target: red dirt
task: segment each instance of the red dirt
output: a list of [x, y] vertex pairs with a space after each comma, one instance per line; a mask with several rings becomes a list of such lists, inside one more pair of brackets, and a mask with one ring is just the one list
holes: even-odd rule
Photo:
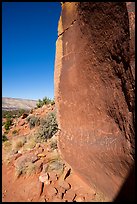
[[[45, 181], [43, 184], [39, 181], [39, 177], [43, 171], [41, 169], [39, 173], [31, 173], [31, 175], [23, 174], [18, 179], [15, 175], [15, 165], [18, 155], [23, 157], [26, 153], [19, 153], [11, 154], [12, 157], [8, 165], [5, 159], [10, 150], [9, 148], [7, 152], [7, 150], [3, 148], [2, 151], [2, 202], [28, 202], [26, 201], [35, 202], [46, 202], [53, 201], [58, 202], [56, 201], [64, 202], [73, 201], [77, 202], [86, 201], [94, 201], [98, 199], [97, 193], [90, 187], [80, 179], [80, 178], [72, 169], [63, 159], [61, 160], [64, 165], [64, 169], [63, 173], [55, 179], [55, 175], [58, 171], [53, 172], [52, 177], [49, 173], [49, 185]], [[39, 147], [27, 151], [27, 155], [32, 154], [36, 155], [36, 152], [42, 151], [43, 156], [45, 153], [46, 155], [41, 157], [39, 160], [40, 163], [42, 161], [43, 168], [47, 164], [48, 158], [52, 156], [53, 151], [48, 143], [45, 144], [41, 143]], [[9, 137], [9, 141], [11, 141], [19, 137], [24, 137], [24, 135], [33, 133], [31, 132], [36, 130], [37, 127], [30, 130], [28, 124], [22, 125], [20, 125], [22, 122], [21, 116], [17, 121], [15, 129], [21, 129], [15, 137], [12, 133], [15, 127], [11, 127], [8, 135]], [[48, 107], [44, 107], [40, 109], [33, 110], [33, 114], [40, 117], [44, 117], [48, 113], [53, 110], [52, 106]], [[25, 125], [27, 125], [27, 128], [24, 128]], [[48, 147], [50, 149], [48, 152]], [[58, 153], [58, 148], [57, 151]], [[55, 191], [55, 196], [54, 194]]]
[[[12, 163], [7, 165], [4, 162], [2, 165], [2, 202], [26, 202], [28, 201], [33, 202], [37, 202], [41, 201], [42, 202], [46, 202], [46, 191], [45, 191], [40, 195], [41, 190], [41, 186], [42, 186], [38, 178], [39, 178], [39, 174], [33, 174], [30, 176], [20, 176], [20, 177], [16, 179], [14, 173], [14, 166]], [[71, 176], [69, 176], [66, 180], [71, 186], [71, 193], [72, 193], [78, 196], [75, 196], [78, 200], [83, 199], [86, 201], [90, 201], [95, 200], [95, 196], [96, 194], [94, 190], [88, 186], [73, 172]], [[51, 186], [55, 187], [54, 186], [58, 189], [59, 189], [59, 185], [56, 183], [46, 186], [47, 191]], [[59, 199], [57, 195], [59, 194], [58, 192], [58, 194], [54, 196], [47, 201], [50, 201]], [[65, 202], [65, 199], [60, 199], [61, 202]], [[71, 198], [70, 196], [70, 201], [72, 201]]]

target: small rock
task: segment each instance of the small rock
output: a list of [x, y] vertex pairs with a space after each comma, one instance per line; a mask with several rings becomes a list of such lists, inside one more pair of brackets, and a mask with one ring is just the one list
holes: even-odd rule
[[74, 199], [76, 195], [74, 191], [71, 189], [69, 190], [64, 194], [63, 199], [67, 200], [68, 201], [73, 201], [73, 199]]
[[78, 202], [84, 202], [85, 200], [85, 198], [81, 196], [76, 196], [75, 201]]
[[51, 182], [52, 181], [48, 180], [43, 183], [48, 186], [49, 184], [50, 186]]
[[70, 184], [65, 181], [61, 179], [61, 180], [58, 181], [59, 186], [60, 186], [66, 190], [69, 190], [70, 188]]
[[66, 191], [63, 187], [56, 185], [55, 185], [58, 191], [58, 195], [62, 197], [62, 196]]
[[46, 202], [45, 196], [41, 196], [39, 200], [39, 202]]
[[47, 153], [47, 151], [45, 151], [37, 155], [39, 157], [46, 157]]
[[34, 163], [34, 162], [38, 160], [38, 157], [32, 153], [27, 153], [27, 154], [20, 156], [15, 162], [15, 167], [21, 166], [20, 167], [25, 165], [25, 163], [30, 162]]
[[36, 173], [40, 173], [42, 170], [43, 166], [43, 162], [40, 160], [39, 160], [35, 162], [35, 169]]
[[35, 150], [36, 148], [37, 150], [36, 150], [35, 155], [39, 156], [37, 155], [40, 154], [43, 152], [43, 148], [41, 147], [40, 147], [37, 149], [36, 147], [35, 145]]
[[25, 125], [25, 121], [23, 120], [22, 122], [22, 119], [19, 123], [19, 126], [21, 126]]
[[35, 147], [35, 148], [39, 148], [40, 147], [40, 143], [37, 143]]
[[[15, 155], [17, 156], [14, 157], [14, 160], [18, 159], [21, 155], [22, 157], [22, 155], [23, 154], [19, 153]], [[18, 150], [18, 152], [19, 152], [19, 151]]]
[[42, 172], [45, 173], [47, 172], [48, 168], [48, 164], [44, 164], [43, 167]]
[[54, 172], [49, 172], [49, 177], [50, 181], [55, 181], [59, 178], [57, 178], [57, 174]]
[[39, 176], [39, 181], [44, 183], [48, 181], [49, 181], [49, 177], [48, 173], [46, 173]]
[[86, 202], [90, 202], [94, 200], [93, 199], [95, 198], [96, 193], [94, 194], [87, 194], [89, 193], [85, 194], [85, 200]]
[[12, 150], [13, 155], [14, 154], [17, 154], [18, 152], [18, 150]]
[[60, 200], [61, 199], [63, 198], [63, 194], [65, 194], [58, 191], [57, 196]]
[[44, 190], [45, 193], [47, 198], [50, 199], [57, 194], [57, 190], [52, 186], [48, 186], [48, 189], [47, 186]]

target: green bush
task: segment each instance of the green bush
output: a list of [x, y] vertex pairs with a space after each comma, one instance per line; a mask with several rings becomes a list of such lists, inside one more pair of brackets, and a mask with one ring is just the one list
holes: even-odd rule
[[51, 102], [51, 105], [54, 105], [55, 103], [55, 101], [53, 99]]
[[18, 117], [19, 117], [23, 115], [24, 112], [25, 114], [25, 110], [24, 109], [20, 109], [18, 112], [17, 118]]
[[13, 130], [12, 133], [14, 135], [16, 135], [18, 132], [18, 130]]
[[51, 149], [55, 150], [53, 149], [57, 149], [57, 140], [56, 140], [52, 142], [51, 143], [50, 145]]
[[49, 104], [54, 105], [55, 104], [54, 100], [49, 99], [48, 97], [44, 97], [41, 101], [41, 99], [39, 99], [37, 105], [36, 103], [37, 108], [39, 108], [43, 106], [44, 105], [48, 105]]
[[47, 98], [49, 97], [45, 97], [43, 98], [43, 102], [46, 106], [46, 104], [50, 104], [51, 103], [51, 99]]
[[2, 123], [2, 126], [6, 125], [5, 124], [4, 120]]
[[7, 119], [11, 119], [12, 117], [12, 116], [11, 112], [7, 112], [6, 117]]
[[41, 142], [41, 140], [43, 141], [47, 141], [47, 139], [49, 139], [56, 133], [58, 129], [58, 125], [56, 120], [56, 116], [55, 112], [50, 112], [47, 116], [46, 118], [42, 119], [41, 119], [40, 123], [40, 127], [38, 133], [37, 132], [38, 136], [37, 136]]
[[44, 105], [42, 100], [40, 99], [39, 98], [37, 105], [36, 103], [37, 108], [39, 108], [43, 106]]
[[8, 111], [6, 110], [2, 110], [2, 118], [7, 118], [7, 119], [19, 117], [25, 112], [25, 113], [29, 113], [29, 110], [20, 109], [18, 110], [12, 110]]
[[2, 135], [2, 142], [4, 142], [8, 140], [7, 136], [6, 135]]
[[28, 116], [30, 117], [26, 117], [28, 118], [26, 119], [29, 124], [30, 129], [34, 128], [35, 126], [39, 126], [40, 124], [40, 119], [38, 117], [32, 116]]
[[6, 121], [4, 126], [5, 130], [9, 130], [9, 128], [12, 124], [12, 119], [7, 119], [7, 121]]

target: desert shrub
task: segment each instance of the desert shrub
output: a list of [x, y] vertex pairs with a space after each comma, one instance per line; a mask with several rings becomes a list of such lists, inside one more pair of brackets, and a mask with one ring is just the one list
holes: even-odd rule
[[18, 117], [20, 117], [24, 112], [25, 114], [25, 110], [24, 109], [20, 109], [18, 112], [17, 118]]
[[12, 119], [7, 119], [7, 121], [6, 121], [4, 126], [5, 130], [9, 130], [9, 128], [12, 124]]
[[54, 105], [55, 103], [55, 101], [53, 99], [51, 102], [51, 105]]
[[49, 99], [51, 98], [45, 97], [41, 100], [40, 98], [38, 101], [36, 105], [38, 109], [39, 108], [42, 107], [44, 105], [48, 105], [49, 104], [54, 105], [55, 104], [54, 100]]
[[52, 150], [57, 149], [57, 140], [56, 140], [50, 143], [51, 150], [52, 149], [54, 149]]
[[15, 175], [18, 179], [21, 175], [25, 175], [25, 174], [29, 175], [35, 172], [36, 168], [36, 167], [35, 163], [29, 162], [24, 162], [26, 163], [22, 165], [22, 164], [19, 165], [15, 167]]
[[4, 142], [8, 140], [7, 136], [6, 135], [2, 135], [2, 142]]
[[17, 110], [8, 110], [10, 111], [6, 110], [2, 110], [2, 118], [7, 118], [7, 119], [20, 117], [23, 113], [29, 113], [29, 110], [19, 109]]
[[29, 124], [30, 129], [34, 128], [35, 126], [39, 126], [40, 124], [40, 119], [38, 117], [32, 116], [27, 117], [26, 119]]
[[31, 136], [27, 137], [27, 141], [24, 146], [24, 149], [28, 150], [29, 148], [29, 150], [34, 148], [36, 146], [37, 142], [35, 137], [33, 136], [35, 135], [29, 135]]
[[38, 109], [39, 108], [42, 107], [44, 104], [42, 100], [40, 99], [39, 99], [36, 105]]
[[26, 167], [26, 173], [29, 175], [35, 172], [36, 168], [36, 167], [35, 163], [29, 162], [27, 162]]
[[2, 126], [6, 125], [5, 124], [4, 120], [2, 123]]
[[12, 116], [11, 112], [7, 112], [6, 114], [6, 118], [9, 119], [13, 118], [12, 117]]
[[3, 145], [4, 149], [8, 149], [8, 151], [11, 147], [12, 146], [11, 141], [7, 140], [3, 143]]
[[12, 150], [18, 150], [22, 147], [23, 147], [26, 142], [26, 137], [21, 137], [17, 139], [12, 141]]
[[38, 137], [40, 140], [47, 141], [47, 139], [49, 139], [56, 133], [58, 129], [58, 125], [56, 120], [56, 116], [55, 112], [50, 112], [47, 116], [46, 118], [41, 119], [40, 123], [40, 127], [38, 133], [37, 132], [38, 136]]
[[33, 109], [32, 108], [29, 112], [29, 114], [32, 114], [33, 113]]
[[14, 135], [16, 135], [18, 132], [18, 130], [13, 130], [12, 133]]
[[50, 104], [51, 103], [51, 99], [47, 98], [49, 97], [45, 97], [43, 98], [43, 102], [46, 106], [46, 104]]

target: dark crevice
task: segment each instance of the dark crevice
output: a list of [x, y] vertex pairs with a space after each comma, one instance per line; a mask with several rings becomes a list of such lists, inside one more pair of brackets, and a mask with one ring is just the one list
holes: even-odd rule
[[40, 195], [41, 196], [43, 192], [44, 188], [44, 183], [42, 182], [41, 190]]
[[73, 203], [76, 197], [76, 193], [73, 199]]
[[64, 180], [70, 175], [71, 169], [69, 169], [64, 179]]
[[65, 33], [76, 21], [77, 20], [73, 20], [70, 26], [66, 28], [63, 32], [58, 35], [58, 37], [59, 37]]

